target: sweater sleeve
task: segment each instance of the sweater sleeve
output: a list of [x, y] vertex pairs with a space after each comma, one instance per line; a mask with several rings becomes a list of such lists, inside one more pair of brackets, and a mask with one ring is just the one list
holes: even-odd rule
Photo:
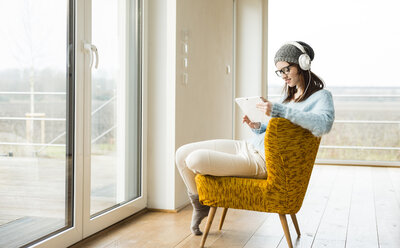
[[332, 96], [330, 92], [325, 90], [323, 92], [322, 89], [319, 95], [314, 99], [310, 102], [307, 110], [305, 111], [289, 107], [283, 104], [278, 103], [274, 103], [272, 109], [271, 117], [281, 117], [285, 118], [298, 125], [309, 130], [316, 136], [321, 136], [327, 133], [331, 130], [335, 117], [333, 101]]
[[267, 125], [267, 123], [261, 123], [259, 129], [251, 129], [254, 133], [259, 134], [260, 134], [266, 131]]

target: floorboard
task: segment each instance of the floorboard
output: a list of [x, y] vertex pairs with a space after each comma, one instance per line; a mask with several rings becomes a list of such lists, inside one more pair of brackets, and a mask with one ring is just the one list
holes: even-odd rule
[[380, 248], [396, 248], [400, 247], [400, 210], [399, 205], [397, 199], [396, 192], [391, 181], [388, 168], [383, 168], [381, 169], [375, 168], [372, 169], [373, 178], [375, 209], [376, 218], [377, 222], [378, 239]]
[[[320, 248], [324, 247], [335, 248], [400, 248], [400, 169], [394, 168], [336, 166], [321, 165], [315, 167], [302, 208], [297, 215], [301, 233], [298, 238], [289, 216], [287, 216], [292, 240], [295, 248]], [[198, 248], [202, 237], [192, 235], [189, 229], [192, 209], [190, 205], [177, 213], [149, 212], [112, 227], [76, 244], [70, 248], [136, 248], [157, 248], [161, 247], [182, 248]], [[222, 209], [218, 209], [206, 243], [206, 247], [215, 248], [219, 247], [256, 248], [288, 248], [287, 244], [279, 218], [278, 214], [229, 209], [222, 231], [217, 231]], [[201, 230], [204, 230], [205, 219], [201, 225]]]
[[330, 194], [328, 202], [320, 223], [314, 242], [316, 247], [321, 246], [317, 244], [329, 242], [336, 245], [333, 247], [345, 247], [346, 236], [348, 220], [351, 198], [354, 179], [354, 167], [343, 167], [345, 166], [339, 168], [331, 194]]
[[372, 183], [371, 167], [361, 167], [356, 169], [355, 170], [355, 175], [351, 203], [351, 207], [349, 215], [349, 220], [346, 243], [346, 248], [379, 248], [376, 224], [374, 200], [374, 195]]
[[27, 239], [30, 240], [34, 240], [46, 235], [51, 231], [55, 231], [65, 226], [64, 219], [55, 218], [51, 218], [31, 216], [25, 216], [23, 217], [12, 221], [0, 226], [0, 247], [19, 247], [25, 244]]

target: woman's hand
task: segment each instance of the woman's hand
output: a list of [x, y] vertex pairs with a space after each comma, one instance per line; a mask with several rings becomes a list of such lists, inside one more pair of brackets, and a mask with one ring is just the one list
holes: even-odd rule
[[244, 115], [243, 118], [242, 123], [246, 123], [250, 128], [255, 129], [259, 129], [261, 125], [261, 123], [259, 122], [253, 122], [249, 119], [247, 115]]
[[264, 103], [260, 103], [256, 105], [257, 109], [261, 110], [264, 113], [269, 116], [271, 116], [272, 108], [273, 104], [262, 97], [261, 98], [263, 102]]

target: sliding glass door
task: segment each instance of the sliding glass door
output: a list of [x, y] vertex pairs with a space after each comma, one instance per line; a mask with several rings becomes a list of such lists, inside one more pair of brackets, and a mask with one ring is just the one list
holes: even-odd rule
[[87, 0], [83, 1], [69, 0], [26, 0], [6, 1], [0, 0], [0, 204], [0, 247], [17, 247], [34, 245], [38, 247], [66, 247], [144, 208], [146, 203], [146, 198], [143, 192], [142, 162], [141, 115], [141, 8], [139, 0]]
[[69, 2], [64, 0], [17, 1], [0, 1], [0, 146], [0, 247], [19, 247], [50, 236], [55, 233], [71, 228], [74, 222], [73, 207], [73, 154], [74, 134], [73, 130], [74, 114], [73, 96], [74, 92], [72, 70], [74, 64], [66, 64], [68, 53], [73, 57], [73, 35], [70, 31]]
[[86, 236], [121, 219], [121, 216], [127, 216], [144, 207], [145, 200], [141, 193], [141, 132], [140, 117], [141, 113], [140, 60], [139, 17], [138, 13], [139, 7], [137, 1], [123, 0], [114, 1], [102, 0], [86, 1], [85, 11], [85, 36], [83, 40], [85, 55], [85, 84], [84, 149], [84, 170], [85, 180], [89, 180], [84, 189], [84, 213], [84, 232]]
[[[138, 166], [140, 160], [139, 151], [137, 145], [140, 141], [138, 133], [139, 127], [139, 121], [138, 116], [140, 104], [138, 92], [141, 91], [136, 79], [138, 75], [136, 59], [137, 55], [134, 51], [134, 46], [128, 46], [129, 40], [129, 32], [132, 27], [129, 23], [129, 13], [126, 7], [127, 1], [92, 0], [92, 42], [101, 54], [97, 68], [92, 68], [91, 115], [91, 189], [90, 215], [95, 216], [114, 206], [136, 198], [140, 195], [140, 180]], [[132, 151], [134, 156], [129, 157], [127, 151]], [[137, 101], [128, 102], [130, 96]], [[104, 18], [104, 12], [108, 13], [107, 18]]]

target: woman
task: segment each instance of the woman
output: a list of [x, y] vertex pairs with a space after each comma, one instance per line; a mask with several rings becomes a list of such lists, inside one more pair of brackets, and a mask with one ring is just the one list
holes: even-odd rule
[[[193, 212], [191, 226], [192, 233], [196, 235], [203, 235], [198, 226], [204, 218], [208, 215], [209, 207], [200, 204], [194, 177], [197, 173], [218, 176], [232, 176], [258, 178], [267, 178], [264, 149], [264, 139], [267, 123], [252, 122], [248, 117], [244, 115], [243, 120], [253, 131], [256, 135], [252, 141], [236, 140], [211, 140], [187, 144], [179, 148], [176, 153], [176, 163], [184, 182], [187, 187], [189, 197], [193, 207]], [[309, 130], [316, 136], [321, 136], [329, 132], [334, 120], [334, 107], [331, 93], [324, 89], [324, 82], [310, 70], [310, 66], [314, 56], [314, 51], [309, 45], [303, 42], [290, 42], [283, 45], [277, 52], [274, 59], [277, 69], [276, 74], [285, 81], [284, 94], [280, 102], [274, 103], [264, 100], [256, 106], [267, 115], [273, 117], [282, 117]]]

